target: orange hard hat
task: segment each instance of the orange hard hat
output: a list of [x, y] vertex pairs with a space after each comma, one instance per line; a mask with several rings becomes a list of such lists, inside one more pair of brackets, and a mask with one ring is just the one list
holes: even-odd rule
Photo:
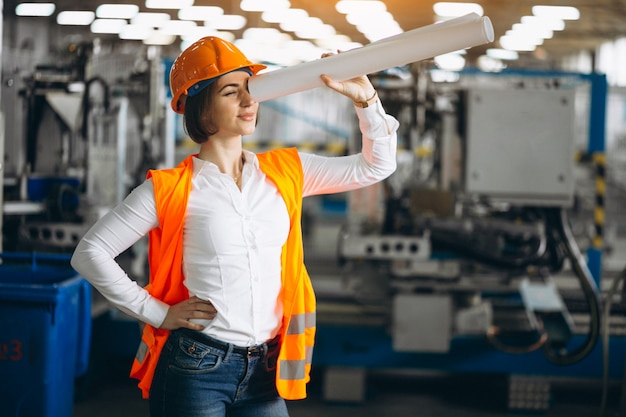
[[200, 39], [189, 46], [175, 59], [170, 71], [170, 89], [172, 94], [171, 107], [177, 113], [184, 114], [184, 106], [181, 102], [182, 95], [188, 95], [188, 91], [191, 87], [199, 82], [218, 77], [232, 71], [240, 69], [249, 69], [252, 75], [267, 67], [262, 64], [254, 64], [246, 58], [244, 54], [233, 44], [218, 37], [210, 36]]

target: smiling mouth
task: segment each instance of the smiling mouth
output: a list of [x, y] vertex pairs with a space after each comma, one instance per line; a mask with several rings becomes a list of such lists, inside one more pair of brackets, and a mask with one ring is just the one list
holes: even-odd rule
[[244, 120], [251, 121], [249, 120], [254, 120], [255, 116], [255, 114], [253, 113], [245, 113], [240, 115], [239, 114], [239, 118], [243, 119]]

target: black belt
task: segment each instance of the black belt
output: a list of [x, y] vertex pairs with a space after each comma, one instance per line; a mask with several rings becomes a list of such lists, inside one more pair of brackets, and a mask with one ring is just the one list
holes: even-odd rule
[[197, 331], [182, 328], [175, 331], [177, 332], [181, 332], [195, 340], [210, 347], [228, 351], [231, 345], [232, 345], [232, 352], [249, 357], [259, 357], [271, 349], [277, 346], [279, 341], [279, 336], [275, 337], [266, 343], [247, 347], [243, 347], [224, 342], [216, 339]]

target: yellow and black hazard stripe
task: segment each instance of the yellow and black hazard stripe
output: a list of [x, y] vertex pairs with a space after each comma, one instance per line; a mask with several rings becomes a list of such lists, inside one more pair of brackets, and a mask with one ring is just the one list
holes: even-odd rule
[[592, 156], [592, 161], [595, 168], [595, 196], [594, 219], [595, 235], [592, 242], [593, 248], [597, 249], [601, 249], [603, 245], [603, 232], [605, 221], [605, 215], [606, 173], [606, 154], [602, 152], [595, 152]]

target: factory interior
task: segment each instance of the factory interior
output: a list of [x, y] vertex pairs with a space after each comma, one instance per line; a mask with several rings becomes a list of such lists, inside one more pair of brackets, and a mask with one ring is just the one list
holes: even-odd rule
[[[387, 113], [399, 121], [396, 171], [385, 180], [358, 190], [304, 198], [302, 215], [305, 261], [317, 299], [317, 326], [307, 399], [287, 402], [291, 417], [332, 416], [566, 416], [599, 417], [626, 416], [626, 23], [626, 0], [487, 0], [448, 2], [429, 0], [79, 0], [38, 1], [2, 0], [0, 127], [1, 177], [0, 320], [0, 417], [148, 417], [148, 406], [129, 371], [141, 338], [139, 322], [114, 307], [70, 266], [69, 261], [84, 232], [146, 179], [147, 170], [173, 167], [198, 149], [184, 129], [182, 118], [170, 109], [169, 71], [179, 52], [201, 37], [213, 34], [237, 45], [251, 61], [265, 63], [268, 72], [306, 64], [326, 52], [360, 50], [420, 28], [429, 28], [472, 13], [490, 19], [494, 40], [450, 49], [463, 41], [435, 34], [413, 47], [439, 53], [368, 74]], [[256, 132], [243, 138], [244, 149], [257, 153], [283, 146], [334, 157], [360, 152], [362, 142], [353, 103], [329, 89], [315, 87], [260, 102]], [[149, 283], [147, 236], [118, 257], [118, 262], [141, 287]], [[410, 45], [396, 54], [409, 54]]]

